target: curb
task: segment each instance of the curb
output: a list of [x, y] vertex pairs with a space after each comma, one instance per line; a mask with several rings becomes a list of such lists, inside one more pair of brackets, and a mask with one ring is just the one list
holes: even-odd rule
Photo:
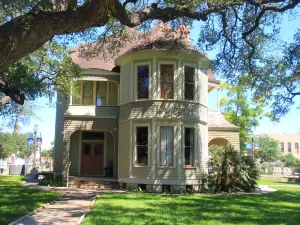
[[88, 213], [93, 207], [94, 206], [97, 199], [100, 195], [99, 193], [98, 196], [97, 194], [94, 198], [93, 196], [93, 199], [90, 205], [86, 211], [85, 211], [77, 222], [76, 225], [80, 225], [82, 224], [84, 219], [88, 214]]
[[14, 221], [11, 222], [7, 225], [15, 225], [27, 217], [28, 217], [36, 213], [41, 211], [43, 209], [49, 205], [53, 204], [58, 201], [63, 197], [65, 196], [65, 193], [64, 193], [56, 199], [48, 203], [46, 203], [36, 209], [31, 212], [30, 212], [19, 218]]

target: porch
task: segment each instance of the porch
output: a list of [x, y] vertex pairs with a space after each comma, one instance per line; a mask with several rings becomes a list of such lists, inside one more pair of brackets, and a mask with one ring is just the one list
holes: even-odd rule
[[74, 180], [77, 181], [103, 181], [103, 182], [110, 181], [108, 182], [114, 181], [117, 177], [117, 138], [110, 132], [106, 130], [77, 130], [70, 135], [69, 140], [69, 157], [70, 167], [69, 171], [70, 181]]

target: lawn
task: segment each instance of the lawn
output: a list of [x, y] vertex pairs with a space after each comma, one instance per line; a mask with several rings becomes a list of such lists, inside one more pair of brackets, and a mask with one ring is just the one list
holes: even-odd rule
[[0, 225], [8, 224], [10, 222], [22, 216], [27, 213], [32, 211], [36, 208], [47, 202], [49, 202], [55, 199], [59, 196], [59, 193], [54, 192], [38, 191], [40, 190], [27, 189], [20, 186], [20, 182], [22, 181], [22, 177], [18, 176], [0, 176]]
[[300, 184], [291, 184], [273, 181], [264, 179], [259, 181], [260, 184], [267, 184], [278, 190], [278, 192], [258, 195], [220, 195], [222, 196], [201, 194], [177, 196], [153, 194], [134, 193], [128, 194], [106, 194], [97, 199], [95, 206], [84, 221], [84, 225], [111, 224], [203, 224], [207, 225], [230, 224], [289, 224], [293, 225], [300, 224]]

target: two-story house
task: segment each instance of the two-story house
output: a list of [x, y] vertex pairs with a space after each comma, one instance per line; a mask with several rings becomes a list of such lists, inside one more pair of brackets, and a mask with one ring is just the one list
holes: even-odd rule
[[196, 188], [199, 184], [201, 175], [207, 172], [208, 146], [213, 144], [220, 145], [232, 145], [239, 150], [239, 128], [226, 121], [219, 111], [208, 111], [208, 93], [219, 88], [220, 81], [216, 80], [214, 75], [208, 67], [209, 61], [205, 55], [198, 51], [191, 44], [189, 38], [189, 31], [187, 26], [181, 26], [175, 31], [167, 24], [159, 23], [146, 36], [134, 29], [129, 30], [131, 37], [119, 50], [118, 54], [112, 54], [107, 51], [105, 57], [101, 53], [99, 56], [87, 59], [81, 57], [78, 48], [74, 48], [71, 55], [73, 59], [83, 70], [83, 79], [78, 82], [79, 88], [79, 94], [68, 99], [60, 95], [57, 105], [55, 144], [54, 172], [62, 172], [65, 176], [71, 161], [69, 175], [79, 177], [111, 177], [121, 185], [127, 187], [141, 185], [145, 187], [150, 191], [160, 191], [165, 184], [169, 188], [184, 188], [188, 187]]

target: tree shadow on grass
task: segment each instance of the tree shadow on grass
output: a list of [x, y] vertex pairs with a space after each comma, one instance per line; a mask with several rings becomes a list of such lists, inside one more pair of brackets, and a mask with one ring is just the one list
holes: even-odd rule
[[13, 178], [7, 178], [5, 181], [3, 177], [0, 180], [0, 225], [9, 223], [9, 222], [14, 220], [22, 216], [27, 213], [32, 211], [44, 203], [49, 202], [57, 198], [59, 194], [55, 192], [49, 192], [38, 190], [28, 189], [21, 187], [19, 182], [13, 180]]
[[118, 194], [105, 195], [100, 198], [86, 220], [84, 224], [88, 225], [91, 224], [294, 224], [299, 224], [300, 218], [300, 192], [278, 191], [280, 192], [258, 195], [229, 195], [225, 196], [207, 195], [171, 196], [143, 194]]

